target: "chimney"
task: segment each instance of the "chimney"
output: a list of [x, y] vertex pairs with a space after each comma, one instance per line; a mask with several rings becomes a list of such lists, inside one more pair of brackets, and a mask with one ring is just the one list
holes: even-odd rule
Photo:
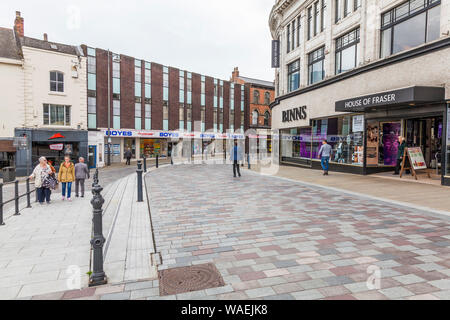
[[239, 71], [238, 67], [235, 67], [233, 72], [232, 73], [232, 81], [236, 80], [239, 76]]
[[20, 11], [16, 11], [16, 16], [14, 24], [14, 29], [20, 37], [24, 37], [24, 20], [21, 16], [21, 12]]
[[48, 37], [47, 33], [44, 33], [43, 36], [44, 41], [48, 42]]

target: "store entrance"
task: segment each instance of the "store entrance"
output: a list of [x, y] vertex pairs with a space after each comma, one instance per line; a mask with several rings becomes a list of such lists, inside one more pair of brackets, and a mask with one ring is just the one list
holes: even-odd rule
[[442, 138], [443, 130], [443, 117], [429, 117], [431, 118], [407, 119], [406, 122], [406, 142], [408, 147], [419, 147], [421, 148], [428, 168], [437, 169], [437, 172], [439, 172], [441, 165]]

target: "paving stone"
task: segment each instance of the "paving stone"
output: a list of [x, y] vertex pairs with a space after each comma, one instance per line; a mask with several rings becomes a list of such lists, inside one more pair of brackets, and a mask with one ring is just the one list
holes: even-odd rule
[[276, 295], [276, 294], [272, 288], [270, 287], [263, 287], [259, 288], [247, 290], [246, 289], [245, 294], [250, 298], [263, 298], [261, 297]]
[[103, 295], [100, 299], [103, 300], [126, 300], [130, 299], [131, 293], [129, 292], [122, 292], [120, 293], [116, 293]]
[[384, 295], [390, 299], [395, 299], [402, 298], [415, 295], [411, 292], [403, 287], [393, 287], [391, 288], [382, 289], [381, 291], [383, 294]]
[[311, 289], [313, 290], [307, 290], [290, 293], [296, 300], [313, 300], [325, 298], [323, 297], [325, 296], [316, 289]]

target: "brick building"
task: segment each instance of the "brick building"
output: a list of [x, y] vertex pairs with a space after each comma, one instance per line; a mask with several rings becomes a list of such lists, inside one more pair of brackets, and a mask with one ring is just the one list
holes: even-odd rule
[[[94, 165], [102, 166], [108, 153], [108, 140], [111, 144], [111, 162], [122, 162], [124, 151], [130, 148], [134, 158], [162, 156], [170, 156], [174, 146], [181, 142], [187, 152], [199, 153], [211, 148], [208, 152], [215, 154], [226, 148], [226, 140], [238, 138], [243, 140], [248, 114], [247, 93], [243, 85], [139, 59], [125, 55], [112, 53], [102, 49], [94, 48], [83, 45], [82, 47], [88, 60], [87, 74], [88, 82], [88, 120], [90, 155], [96, 154]], [[108, 72], [110, 85], [109, 108], [109, 123], [108, 120]], [[213, 140], [223, 142], [212, 145]]]
[[[271, 153], [271, 139], [270, 135], [271, 123], [271, 113], [270, 104], [274, 101], [275, 93], [274, 83], [272, 82], [256, 79], [240, 76], [238, 67], [235, 67], [232, 73], [231, 82], [245, 86], [248, 93], [247, 99], [247, 103], [249, 106], [247, 113], [248, 122], [246, 124], [246, 129], [251, 129], [255, 130], [258, 137], [258, 144], [259, 148], [267, 147], [267, 152]], [[267, 145], [261, 146], [263, 140], [267, 140]]]

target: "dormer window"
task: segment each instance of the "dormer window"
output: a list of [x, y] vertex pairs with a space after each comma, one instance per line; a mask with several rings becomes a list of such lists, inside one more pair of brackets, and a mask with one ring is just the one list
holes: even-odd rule
[[55, 71], [51, 71], [50, 74], [50, 91], [53, 92], [64, 92], [64, 74], [61, 72]]

